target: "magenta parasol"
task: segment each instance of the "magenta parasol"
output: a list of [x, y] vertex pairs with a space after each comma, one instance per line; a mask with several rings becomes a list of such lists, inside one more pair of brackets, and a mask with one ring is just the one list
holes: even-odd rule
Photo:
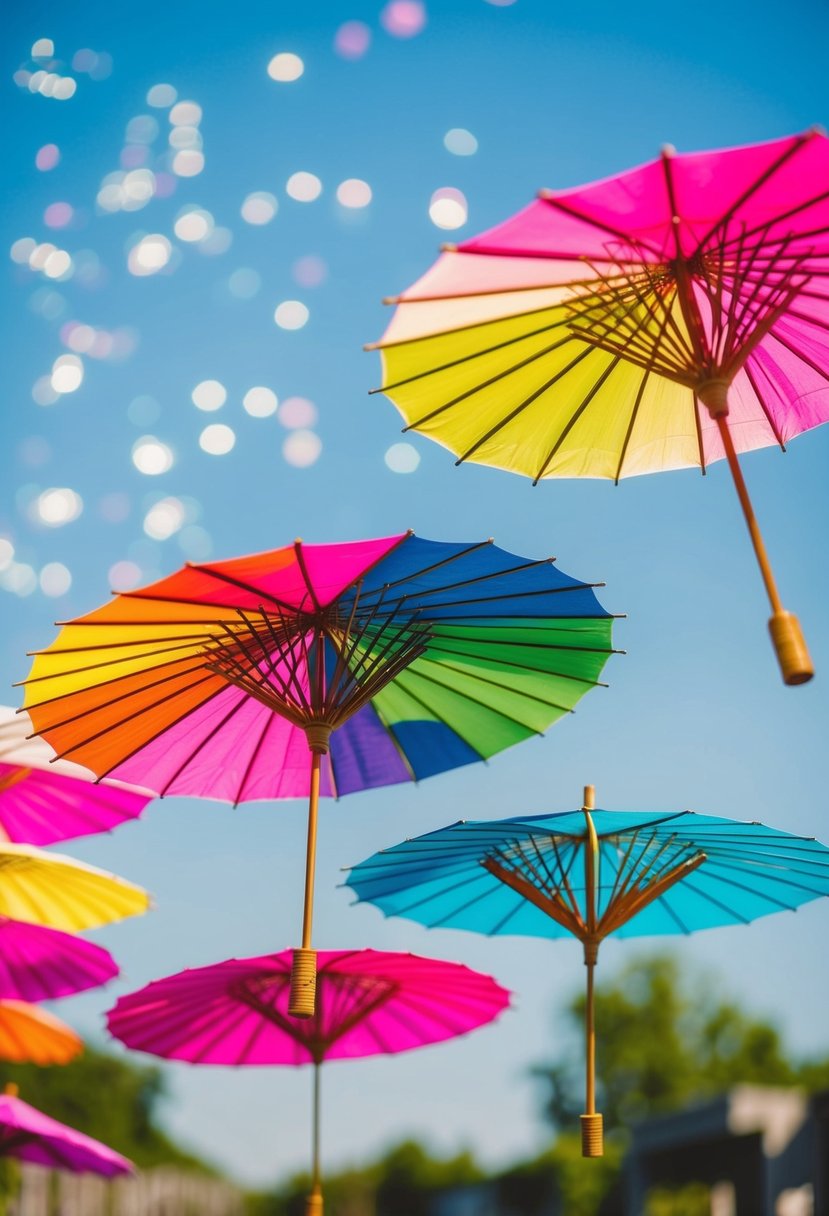
[[10, 1084], [0, 1096], [0, 1156], [11, 1156], [30, 1163], [75, 1173], [90, 1172], [106, 1177], [112, 1177], [133, 1172], [134, 1168], [131, 1162], [102, 1143], [46, 1115], [17, 1097], [17, 1087]]
[[34, 729], [28, 715], [0, 705], [0, 839], [41, 846], [76, 837], [112, 830], [124, 821], [138, 817], [153, 796], [150, 792], [118, 782], [96, 783], [94, 774], [76, 763], [54, 759], [55, 752], [42, 738], [27, 738]]
[[509, 1005], [509, 993], [491, 978], [458, 964], [406, 954], [365, 949], [357, 951], [319, 951], [316, 1008], [313, 1018], [297, 1019], [288, 1014], [292, 951], [226, 962], [183, 972], [154, 982], [135, 993], [120, 998], [108, 1017], [109, 1031], [129, 1047], [167, 1058], [198, 1064], [227, 1065], [314, 1065], [314, 1116], [312, 1186], [307, 1213], [317, 1216], [323, 1211], [319, 1159], [319, 1066], [326, 1060], [398, 1053], [463, 1035], [495, 1019]]
[[78, 993], [107, 983], [119, 974], [119, 968], [108, 951], [75, 935], [40, 925], [27, 923], [0, 916], [0, 999], [15, 999], [31, 1002], [49, 1000]]

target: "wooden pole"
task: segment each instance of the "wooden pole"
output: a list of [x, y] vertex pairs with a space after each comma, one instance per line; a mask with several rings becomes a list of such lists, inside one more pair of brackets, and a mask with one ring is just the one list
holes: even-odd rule
[[321, 762], [322, 756], [328, 752], [331, 729], [327, 724], [315, 723], [305, 728], [311, 755], [311, 764], [302, 937], [302, 947], [293, 950], [290, 993], [288, 1011], [291, 1016], [303, 1019], [313, 1017], [315, 1010], [316, 970], [316, 952], [311, 948], [312, 934], [317, 829]]
[[321, 758], [321, 752], [314, 750], [312, 754], [306, 853], [306, 865], [302, 937], [302, 949], [311, 949], [313, 912], [318, 813]]
[[594, 968], [597, 960], [599, 941], [597, 934], [597, 903], [596, 884], [599, 849], [597, 836], [591, 813], [595, 805], [595, 793], [593, 785], [584, 788], [584, 813], [587, 827], [584, 844], [585, 870], [585, 912], [586, 932], [583, 942], [585, 963], [587, 971], [585, 1026], [586, 1082], [586, 1111], [581, 1117], [582, 1153], [583, 1157], [599, 1157], [603, 1155], [603, 1116], [595, 1110], [595, 1023], [594, 1000]]
[[320, 1156], [320, 1063], [315, 1061], [313, 1067], [313, 1102], [312, 1125], [312, 1157], [311, 1190], [306, 1199], [306, 1216], [322, 1216], [323, 1208]]

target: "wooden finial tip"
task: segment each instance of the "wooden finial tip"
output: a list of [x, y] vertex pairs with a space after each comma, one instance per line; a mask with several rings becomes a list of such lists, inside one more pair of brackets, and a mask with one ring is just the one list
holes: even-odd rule
[[15, 1083], [11, 1082], [7, 1082], [4, 1087], [4, 1095], [12, 1097], [17, 1097], [19, 1094], [19, 1086]]
[[595, 806], [595, 789], [594, 785], [584, 785], [584, 801], [583, 805], [585, 810], [592, 810]]
[[440, 244], [440, 252], [458, 252], [458, 246], [456, 243], [447, 242]]

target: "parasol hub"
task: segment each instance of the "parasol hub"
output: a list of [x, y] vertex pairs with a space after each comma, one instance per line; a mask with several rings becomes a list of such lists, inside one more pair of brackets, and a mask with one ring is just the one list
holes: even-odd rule
[[333, 727], [325, 722], [315, 721], [309, 723], [304, 727], [310, 752], [322, 755], [328, 754], [330, 745], [330, 738]]
[[584, 962], [586, 966], [594, 966], [597, 962], [599, 948], [602, 938], [597, 935], [590, 935], [583, 938]]
[[18, 1097], [19, 1093], [19, 1087], [16, 1083], [8, 1082], [4, 1085], [3, 1094], [10, 1097]]
[[711, 418], [726, 417], [729, 411], [728, 404], [728, 392], [730, 388], [730, 381], [720, 378], [710, 378], [699, 383], [696, 387], [696, 396], [706, 408]]

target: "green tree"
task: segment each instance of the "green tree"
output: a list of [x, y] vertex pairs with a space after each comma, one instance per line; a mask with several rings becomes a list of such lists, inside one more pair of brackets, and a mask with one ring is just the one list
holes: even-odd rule
[[[632, 959], [615, 979], [597, 987], [595, 1000], [597, 1043], [597, 1106], [604, 1114], [607, 1131], [605, 1157], [599, 1169], [579, 1161], [575, 1129], [583, 1106], [584, 1069], [581, 1050], [564, 1052], [555, 1060], [535, 1071], [546, 1087], [544, 1113], [559, 1133], [551, 1157], [567, 1216], [594, 1216], [616, 1180], [629, 1126], [636, 1121], [675, 1110], [716, 1095], [739, 1083], [804, 1087], [810, 1091], [829, 1087], [829, 1056], [803, 1061], [793, 1060], [775, 1026], [750, 1014], [725, 996], [709, 975], [682, 968], [672, 956], [662, 954]], [[707, 1189], [693, 1186], [678, 1193], [665, 1190], [652, 1196], [647, 1216], [689, 1216], [707, 1209]], [[585, 1008], [582, 993], [569, 1002], [564, 1014], [580, 1044]]]
[[[360, 1169], [352, 1168], [327, 1176], [324, 1181], [325, 1207], [328, 1216], [426, 1216], [436, 1193], [446, 1188], [465, 1185], [482, 1180], [486, 1176], [467, 1151], [447, 1159], [434, 1157], [425, 1147], [414, 1141], [408, 1140], [393, 1147], [377, 1160]], [[310, 1176], [299, 1173], [269, 1195], [251, 1196], [249, 1209], [251, 1216], [303, 1216], [305, 1200], [310, 1184]]]
[[83, 1055], [65, 1067], [41, 1068], [31, 1065], [4, 1065], [3, 1080], [18, 1084], [21, 1098], [49, 1115], [103, 1142], [143, 1167], [165, 1164], [181, 1164], [208, 1172], [214, 1172], [196, 1157], [176, 1145], [160, 1128], [157, 1121], [159, 1104], [164, 1094], [163, 1076], [159, 1068], [136, 1065], [88, 1046]]
[[[711, 1097], [738, 1083], [799, 1086], [812, 1090], [829, 1086], [829, 1056], [807, 1061], [794, 1061], [774, 1026], [752, 1015], [724, 996], [710, 976], [681, 969], [675, 959], [667, 955], [658, 955], [632, 960], [613, 981], [596, 988], [597, 1063], [599, 1103], [611, 1132], [652, 1115], [676, 1110], [694, 1101]], [[583, 1069], [580, 1053], [568, 1053], [537, 1071], [547, 1087], [545, 1113], [556, 1128], [571, 1128], [583, 1107]], [[567, 1005], [566, 1015], [574, 1031], [582, 1031], [585, 998], [581, 994]]]

